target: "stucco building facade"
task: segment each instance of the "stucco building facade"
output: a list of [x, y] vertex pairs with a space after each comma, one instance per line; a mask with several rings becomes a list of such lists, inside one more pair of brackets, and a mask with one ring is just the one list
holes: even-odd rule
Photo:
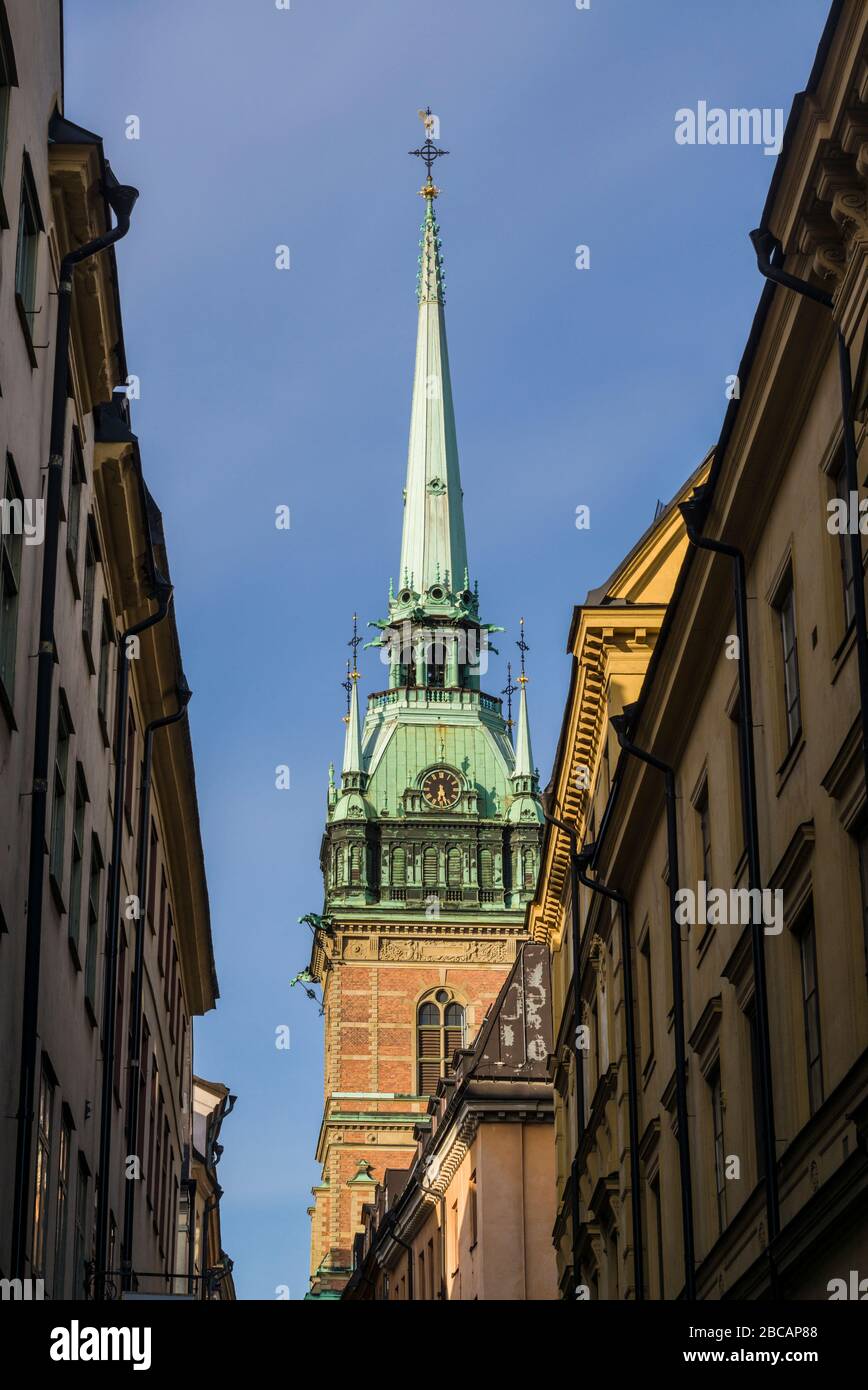
[[0, 378], [0, 470], [3, 492], [0, 624], [0, 1036], [0, 1272], [5, 1278], [41, 1280], [46, 1298], [117, 1297], [126, 1288], [170, 1292], [175, 1265], [181, 1184], [189, 1167], [192, 1135], [192, 1020], [215, 1006], [217, 987], [184, 678], [160, 513], [145, 483], [139, 444], [132, 427], [114, 241], [129, 230], [136, 195], [113, 176], [99, 137], [67, 119], [62, 96], [62, 8], [57, 0], [4, 0], [0, 7]]
[[[576, 611], [571, 638], [575, 675], [546, 806], [561, 824], [547, 830], [540, 886], [528, 919], [534, 937], [552, 944], [555, 965], [558, 1215], [554, 1230], [563, 1298], [824, 1298], [868, 1264], [868, 1046], [866, 818], [866, 684], [863, 545], [859, 524], [866, 470], [868, 250], [868, 124], [868, 18], [863, 4], [834, 4], [806, 91], [795, 101], [755, 244], [765, 281], [720, 439], [710, 459], [640, 545], [640, 567], [659, 578], [653, 612], [627, 610], [624, 570]], [[644, 655], [630, 658], [642, 620]]]

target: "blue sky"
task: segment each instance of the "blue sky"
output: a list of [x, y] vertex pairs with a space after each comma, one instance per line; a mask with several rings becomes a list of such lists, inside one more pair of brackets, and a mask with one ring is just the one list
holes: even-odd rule
[[[485, 619], [508, 627], [487, 683], [498, 693], [523, 613], [531, 646], [529, 695], [536, 762], [547, 781], [569, 674], [564, 648], [572, 606], [606, 576], [719, 435], [727, 373], [735, 373], [761, 286], [747, 234], [758, 222], [775, 161], [756, 146], [677, 146], [675, 110], [696, 105], [785, 108], [807, 81], [829, 0], [593, 0], [588, 12], [568, 0], [291, 0], [290, 11], [256, 0], [66, 0], [66, 114], [102, 135], [117, 176], [142, 190], [132, 229], [119, 254], [128, 359], [143, 391], [134, 416], [148, 482], [164, 512], [187, 675], [221, 996], [218, 1010], [196, 1026], [196, 1070], [230, 1085], [240, 1100], [223, 1133], [224, 1236], [241, 1298], [272, 1298], [281, 1284], [297, 1299], [307, 1290], [309, 1188], [319, 1177], [312, 1157], [322, 1110], [322, 1026], [315, 1006], [287, 983], [307, 962], [309, 935], [296, 918], [322, 906], [318, 861], [329, 759], [341, 755], [344, 667], [353, 609], [365, 620], [383, 615], [389, 577], [397, 570], [416, 317], [414, 294], [422, 169], [406, 152], [422, 142], [417, 110], [430, 102], [450, 156], [436, 168], [448, 285], [447, 314], [472, 578], [478, 576]], [[363, 691], [383, 688], [376, 653], [364, 654]], [[290, 765], [291, 790], [274, 790], [274, 767]], [[274, 509], [291, 507], [291, 531], [275, 530]], [[276, 245], [290, 246], [291, 270], [275, 270]], [[591, 247], [591, 270], [575, 269], [576, 245]], [[273, 1046], [279, 1024], [292, 1030], [288, 1053]], [[578, 505], [591, 507], [591, 530], [575, 529]], [[140, 117], [140, 140], [125, 138], [127, 116]]]

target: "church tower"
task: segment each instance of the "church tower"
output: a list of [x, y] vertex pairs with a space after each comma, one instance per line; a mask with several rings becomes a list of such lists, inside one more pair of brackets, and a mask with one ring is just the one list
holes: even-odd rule
[[491, 626], [481, 621], [478, 585], [471, 588], [445, 323], [443, 258], [432, 165], [444, 151], [434, 143], [435, 119], [425, 112], [427, 140], [418, 153], [426, 164], [417, 291], [419, 309], [400, 562], [376, 640], [385, 687], [369, 695], [361, 723], [355, 632], [340, 786], [330, 774], [321, 861], [325, 890], [324, 915], [307, 919], [315, 930], [309, 975], [322, 985], [325, 1029], [325, 1096], [317, 1153], [323, 1176], [313, 1195], [311, 1254], [312, 1297], [337, 1297], [351, 1271], [353, 1239], [362, 1226], [361, 1210], [387, 1171], [409, 1167], [416, 1150], [415, 1127], [428, 1124], [428, 1101], [457, 1050], [472, 1042], [524, 939], [525, 912], [537, 882], [543, 816], [529, 730], [522, 636], [522, 671], [515, 748], [500, 699], [486, 690]]

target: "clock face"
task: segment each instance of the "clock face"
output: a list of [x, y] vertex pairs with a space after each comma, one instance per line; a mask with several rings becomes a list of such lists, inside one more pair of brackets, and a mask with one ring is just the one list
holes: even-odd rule
[[429, 806], [436, 809], [451, 809], [457, 802], [460, 795], [460, 786], [458, 778], [455, 774], [446, 769], [436, 769], [426, 775], [422, 784], [422, 793]]

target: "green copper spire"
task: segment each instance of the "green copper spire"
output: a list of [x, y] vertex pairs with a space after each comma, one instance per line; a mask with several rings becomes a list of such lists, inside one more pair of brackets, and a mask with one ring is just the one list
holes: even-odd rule
[[[518, 789], [525, 790], [524, 785], [518, 788], [518, 781], [536, 783], [536, 777], [532, 751], [527, 707], [526, 684], [521, 684], [515, 755], [515, 765], [512, 778]], [[526, 787], [528, 791], [536, 791], [536, 785]]]
[[358, 696], [358, 673], [354, 671], [351, 675], [350, 707], [346, 719], [346, 728], [342, 772], [342, 783], [344, 787], [358, 785], [358, 777], [362, 772], [361, 741]]
[[430, 179], [421, 191], [425, 204], [418, 283], [419, 317], [409, 443], [402, 544], [399, 573], [420, 595], [439, 585], [459, 584], [467, 568], [467, 559], [462, 495], [444, 313], [444, 279], [439, 228], [433, 208], [438, 191]]

